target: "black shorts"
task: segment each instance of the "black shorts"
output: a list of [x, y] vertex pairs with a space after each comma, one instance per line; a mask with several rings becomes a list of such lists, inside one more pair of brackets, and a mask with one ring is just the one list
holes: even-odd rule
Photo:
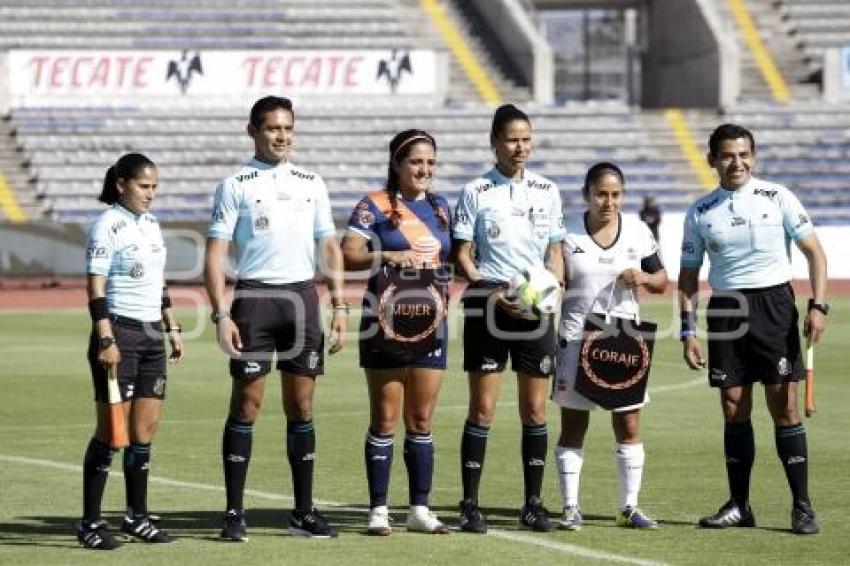
[[447, 323], [444, 317], [436, 331], [439, 338], [439, 343], [436, 348], [409, 362], [397, 359], [390, 354], [377, 350], [370, 349], [370, 342], [362, 337], [364, 332], [372, 325], [377, 324], [377, 319], [365, 317], [361, 318], [359, 347], [360, 367], [370, 369], [390, 369], [406, 367], [438, 369], [445, 369], [447, 364]]
[[[166, 354], [161, 322], [143, 322], [129, 318], [112, 315], [111, 319], [112, 331], [122, 358], [116, 370], [122, 399], [126, 401], [136, 398], [147, 398], [164, 399], [166, 388]], [[97, 336], [92, 332], [89, 341], [87, 356], [91, 372], [95, 401], [108, 403], [107, 376], [106, 370], [97, 360], [99, 350]]]
[[[709, 382], [712, 387], [726, 388], [757, 382], [767, 384], [783, 383], [801, 379], [804, 375], [798, 326], [798, 314], [794, 300], [794, 293], [789, 283], [765, 288], [734, 291], [718, 291], [713, 293], [706, 311], [708, 332]], [[724, 313], [723, 310], [738, 310], [738, 313]]]
[[463, 370], [469, 372], [499, 372], [504, 371], [509, 354], [511, 359], [511, 367], [513, 371], [547, 377], [553, 373], [555, 345], [555, 332], [552, 316], [543, 317], [539, 320], [527, 320], [514, 318], [495, 305], [495, 301], [484, 295], [499, 286], [494, 284], [482, 289], [481, 285], [466, 290], [463, 297], [464, 319], [463, 341], [464, 351]]
[[313, 281], [308, 281], [279, 285], [270, 285], [252, 281], [238, 281], [235, 290], [235, 296], [231, 309], [231, 316], [239, 330], [243, 346], [241, 359], [230, 359], [230, 372], [232, 377], [252, 379], [264, 376], [271, 371], [271, 363], [276, 355], [278, 369], [291, 374], [314, 377], [323, 373], [324, 353], [324, 338], [318, 296]]

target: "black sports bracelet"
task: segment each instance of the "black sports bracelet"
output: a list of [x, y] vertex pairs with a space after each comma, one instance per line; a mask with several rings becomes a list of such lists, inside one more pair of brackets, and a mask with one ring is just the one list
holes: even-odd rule
[[162, 290], [161, 305], [161, 311], [172, 307], [172, 303], [168, 288], [164, 286]]
[[96, 322], [100, 320], [109, 318], [108, 303], [106, 297], [99, 297], [89, 301], [88, 305], [90, 316], [93, 322]]

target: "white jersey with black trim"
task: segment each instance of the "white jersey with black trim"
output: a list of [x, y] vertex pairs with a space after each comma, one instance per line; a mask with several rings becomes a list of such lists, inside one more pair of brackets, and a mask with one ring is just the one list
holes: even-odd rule
[[567, 222], [567, 231], [564, 246], [564, 253], [567, 272], [567, 286], [562, 306], [559, 336], [568, 340], [581, 340], [586, 314], [590, 312], [601, 313], [610, 312], [611, 316], [634, 319], [639, 313], [639, 306], [635, 292], [617, 283], [617, 277], [628, 268], [641, 269], [641, 261], [659, 252], [658, 245], [647, 226], [635, 216], [628, 214], [620, 214], [620, 230], [613, 244], [605, 249], [596, 243], [588, 233], [583, 214]]
[[257, 281], [268, 284], [283, 284], [309, 280], [314, 277], [316, 240], [335, 234], [328, 194], [324, 181], [319, 175], [287, 162], [274, 165], [253, 158], [238, 172], [224, 180], [216, 189], [211, 222], [207, 234], [211, 238], [234, 241], [237, 263], [236, 270], [239, 279]]
[[712, 288], [721, 290], [763, 288], [787, 282], [791, 277], [790, 242], [802, 240], [814, 230], [811, 220], [797, 197], [786, 187], [752, 177], [747, 184], [734, 191], [718, 188], [695, 202], [685, 215], [681, 260], [681, 267], [699, 270], [706, 252], [710, 261], [709, 282]]
[[161, 321], [161, 307], [166, 251], [159, 224], [155, 216], [149, 213], [135, 214], [117, 203], [99, 215], [89, 228], [86, 249], [86, 269], [88, 274], [106, 277], [106, 297], [110, 314], [126, 317], [145, 322]]
[[484, 175], [465, 185], [457, 203], [452, 236], [456, 239], [475, 242], [476, 265], [484, 280], [507, 283], [516, 273], [535, 267], [541, 267], [549, 244], [563, 239], [564, 227], [561, 199], [557, 185], [549, 179], [526, 170], [522, 179], [518, 181], [508, 179], [495, 167]]

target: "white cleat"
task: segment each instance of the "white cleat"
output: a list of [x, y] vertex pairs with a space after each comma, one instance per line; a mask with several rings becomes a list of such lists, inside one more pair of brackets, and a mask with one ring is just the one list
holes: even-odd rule
[[410, 507], [406, 522], [407, 530], [411, 532], [416, 532], [432, 534], [449, 534], [449, 527], [439, 520], [430, 510], [427, 506], [419, 505], [415, 505]]
[[387, 506], [378, 506], [369, 510], [367, 533], [374, 536], [387, 536], [391, 534], [392, 530], [390, 523], [390, 518]]

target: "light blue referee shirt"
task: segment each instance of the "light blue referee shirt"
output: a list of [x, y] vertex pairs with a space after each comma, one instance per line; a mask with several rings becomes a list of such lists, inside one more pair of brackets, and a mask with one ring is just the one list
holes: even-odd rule
[[465, 185], [457, 203], [454, 221], [453, 238], [475, 242], [475, 259], [480, 273], [486, 281], [507, 282], [518, 272], [536, 266], [541, 267], [549, 243], [564, 240], [565, 232], [561, 200], [557, 185], [549, 179], [526, 170], [523, 179], [516, 181], [507, 178], [495, 167], [484, 175]]
[[158, 222], [155, 216], [149, 213], [138, 215], [116, 203], [99, 216], [89, 228], [86, 249], [86, 268], [88, 274], [107, 277], [106, 297], [110, 314], [122, 316], [145, 322], [161, 321], [161, 304], [166, 258], [166, 250]]
[[797, 197], [784, 186], [754, 178], [735, 192], [719, 188], [696, 201], [685, 215], [681, 261], [681, 267], [699, 270], [706, 252], [709, 259], [709, 282], [712, 288], [721, 290], [761, 288], [781, 284], [791, 279], [790, 242], [802, 240], [813, 231], [813, 223]]
[[211, 223], [207, 233], [210, 238], [233, 241], [236, 252], [238, 278], [270, 284], [284, 284], [313, 279], [315, 270], [315, 240], [335, 234], [328, 194], [321, 176], [286, 162], [274, 165], [253, 158], [236, 174], [225, 179], [216, 189]]

